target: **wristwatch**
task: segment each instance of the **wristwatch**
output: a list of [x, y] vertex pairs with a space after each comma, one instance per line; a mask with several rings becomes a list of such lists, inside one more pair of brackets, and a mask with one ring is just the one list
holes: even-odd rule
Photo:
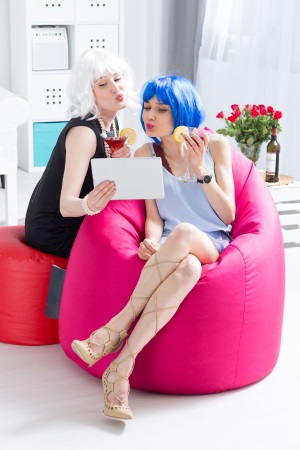
[[204, 176], [203, 177], [202, 179], [198, 179], [197, 177], [197, 183], [204, 184], [202, 183], [207, 184], [209, 184], [210, 183], [212, 179], [212, 175], [210, 174], [208, 174]]

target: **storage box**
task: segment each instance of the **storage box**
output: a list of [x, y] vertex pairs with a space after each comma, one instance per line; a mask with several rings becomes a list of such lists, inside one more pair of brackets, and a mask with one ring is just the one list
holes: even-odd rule
[[32, 27], [32, 69], [37, 71], [42, 70], [64, 70], [68, 69], [68, 45], [67, 32], [65, 27], [52, 26], [54, 27]]
[[[52, 0], [51, 2], [38, 0], [31, 0], [31, 19], [32, 23], [40, 25], [59, 24], [69, 23], [73, 22], [75, 17], [74, 0]], [[80, 0], [82, 3], [86, 3], [86, 1], [82, 2], [82, 0]]]
[[119, 54], [119, 24], [112, 24], [106, 25], [104, 24], [100, 26], [98, 25], [84, 24], [79, 26], [78, 24], [75, 39], [75, 45], [76, 51], [75, 56], [77, 61], [83, 52], [89, 49], [97, 48], [104, 49], [116, 54]]
[[34, 162], [34, 167], [42, 167], [46, 165], [50, 157], [59, 135], [62, 130], [65, 126], [67, 122], [37, 122], [33, 124], [33, 140]]
[[69, 77], [69, 73], [52, 73], [41, 71], [34, 71], [30, 81], [31, 101], [30, 103], [33, 122], [54, 122], [65, 121], [67, 118], [67, 110], [69, 105], [69, 101], [66, 93]]

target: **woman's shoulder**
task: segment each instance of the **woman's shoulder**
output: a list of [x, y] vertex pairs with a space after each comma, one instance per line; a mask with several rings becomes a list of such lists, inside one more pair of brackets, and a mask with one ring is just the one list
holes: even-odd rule
[[99, 127], [97, 119], [89, 119], [88, 117], [84, 118], [78, 117], [74, 117], [69, 120], [68, 125], [70, 127], [85, 126], [85, 127], [94, 129], [96, 128], [98, 129]]
[[209, 139], [208, 146], [211, 153], [213, 157], [218, 157], [218, 155], [230, 154], [230, 145], [228, 139], [224, 136], [217, 133], [211, 133], [213, 134], [209, 134]]
[[152, 152], [150, 143], [145, 143], [145, 144], [136, 150], [134, 154], [134, 157], [150, 157], [152, 156]]
[[229, 142], [228, 139], [224, 136], [216, 132], [212, 133], [207, 133], [209, 137], [209, 143], [218, 144], [220, 145], [225, 144], [225, 145], [230, 143]]
[[93, 157], [95, 155], [98, 139], [97, 135], [97, 131], [92, 127], [86, 126], [86, 122], [77, 122], [77, 124], [68, 128], [64, 136], [65, 145], [69, 148], [78, 149], [82, 149], [85, 153], [87, 149], [90, 149], [90, 157]]
[[97, 121], [93, 119], [94, 120], [88, 120], [85, 118], [75, 117], [77, 118], [71, 118], [65, 128], [69, 135], [70, 134], [76, 134], [85, 135], [96, 134], [97, 136], [97, 133], [100, 129], [97, 124]]

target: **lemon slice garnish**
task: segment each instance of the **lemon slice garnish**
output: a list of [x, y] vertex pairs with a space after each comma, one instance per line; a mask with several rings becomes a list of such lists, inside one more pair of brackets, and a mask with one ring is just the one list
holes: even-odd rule
[[176, 142], [180, 143], [184, 142], [185, 139], [184, 138], [182, 135], [183, 134], [189, 134], [189, 131], [187, 127], [185, 126], [178, 126], [174, 131], [173, 136]]
[[126, 137], [127, 139], [127, 144], [130, 145], [134, 144], [136, 141], [136, 134], [134, 130], [130, 128], [123, 128], [120, 132], [120, 137]]

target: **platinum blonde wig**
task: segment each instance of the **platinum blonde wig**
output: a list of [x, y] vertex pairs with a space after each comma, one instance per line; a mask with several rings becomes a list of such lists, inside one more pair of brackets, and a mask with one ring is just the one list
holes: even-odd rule
[[128, 100], [135, 104], [139, 101], [133, 92], [133, 76], [132, 71], [128, 64], [121, 58], [107, 51], [98, 49], [92, 49], [83, 53], [74, 67], [71, 73], [67, 89], [67, 93], [69, 101], [68, 115], [73, 118], [78, 117], [84, 118], [92, 114], [91, 120], [101, 114], [95, 102], [93, 91], [95, 81], [104, 76], [108, 73], [112, 75], [116, 73], [121, 73], [124, 78], [128, 95]]

